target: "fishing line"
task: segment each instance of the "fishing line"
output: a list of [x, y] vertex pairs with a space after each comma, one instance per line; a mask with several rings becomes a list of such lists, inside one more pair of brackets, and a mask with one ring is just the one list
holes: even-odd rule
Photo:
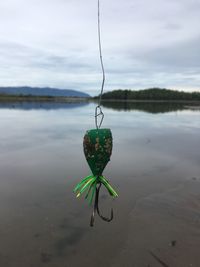
[[118, 195], [117, 193], [102, 173], [103, 173], [105, 167], [110, 160], [112, 152], [113, 141], [112, 140], [112, 131], [108, 128], [100, 129], [104, 118], [104, 114], [101, 107], [101, 102], [104, 88], [105, 80], [105, 73], [102, 54], [101, 39], [100, 16], [100, 0], [98, 0], [98, 36], [99, 52], [102, 74], [102, 81], [100, 93], [97, 105], [95, 109], [95, 121], [96, 129], [87, 130], [83, 140], [84, 153], [89, 166], [92, 172], [92, 174], [86, 177], [74, 187], [74, 191], [77, 195], [77, 197], [81, 196], [84, 192], [88, 192], [85, 197], [89, 202], [90, 206], [92, 204], [94, 196], [95, 196], [94, 204], [90, 222], [90, 226], [94, 226], [95, 214], [97, 214], [103, 221], [109, 222], [113, 220], [113, 210], [111, 208], [110, 217], [106, 217], [102, 215], [99, 206], [99, 195], [102, 184], [106, 188], [110, 196], [117, 197]]
[[[98, 40], [99, 54], [102, 72], [102, 81], [100, 93], [99, 97], [98, 104], [95, 109], [95, 121], [96, 129], [98, 130], [101, 126], [104, 118], [104, 114], [102, 110], [101, 105], [102, 96], [104, 88], [105, 82], [105, 71], [103, 61], [102, 50], [101, 39], [100, 12], [100, 0], [98, 0]], [[95, 213], [97, 212], [100, 218], [105, 221], [109, 222], [112, 221], [113, 217], [113, 209], [111, 209], [111, 213], [110, 218], [108, 218], [102, 215], [100, 212], [98, 202], [99, 204], [99, 192], [102, 184], [100, 180], [99, 183], [98, 181], [99, 186], [96, 185], [96, 189], [94, 206], [90, 222], [90, 226], [92, 226], [94, 225]], [[98, 117], [100, 117], [99, 125], [98, 123]]]
[[[100, 12], [100, 0], [98, 0], [98, 40], [99, 54], [101, 67], [102, 73], [102, 81], [101, 88], [99, 96], [98, 104], [95, 109], [95, 124], [97, 129], [99, 129], [101, 126], [104, 118], [104, 114], [102, 110], [101, 105], [102, 96], [104, 88], [105, 82], [105, 71], [103, 61], [102, 51], [101, 38], [101, 29]], [[99, 117], [101, 116], [99, 124], [98, 123], [98, 117]]]

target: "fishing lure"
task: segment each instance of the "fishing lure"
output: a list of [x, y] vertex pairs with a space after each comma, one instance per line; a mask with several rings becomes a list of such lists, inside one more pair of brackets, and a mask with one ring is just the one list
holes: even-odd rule
[[[89, 200], [90, 206], [92, 203], [95, 194], [94, 207], [91, 218], [90, 225], [93, 226], [94, 222], [95, 213], [97, 212], [100, 217], [105, 221], [110, 222], [113, 218], [113, 211], [111, 208], [111, 214], [110, 218], [105, 217], [100, 213], [98, 204], [99, 198], [99, 192], [102, 184], [105, 186], [109, 193], [113, 197], [117, 197], [118, 195], [116, 192], [102, 173], [110, 159], [112, 151], [112, 134], [110, 129], [100, 129], [104, 116], [101, 107], [101, 100], [103, 92], [105, 79], [105, 73], [103, 63], [101, 47], [100, 28], [100, 9], [99, 0], [98, 1], [98, 25], [99, 47], [100, 59], [102, 70], [103, 75], [102, 80], [101, 92], [99, 96], [99, 102], [95, 110], [95, 119], [96, 129], [92, 129], [87, 131], [84, 137], [83, 143], [84, 153], [89, 166], [93, 174], [86, 177], [79, 183], [77, 185], [74, 190], [78, 197], [82, 195], [86, 190], [87, 192], [85, 198]], [[98, 125], [98, 118], [100, 118], [100, 121]]]
[[87, 131], [84, 137], [83, 143], [84, 153], [89, 166], [93, 174], [86, 177], [79, 183], [77, 185], [74, 190], [78, 197], [81, 196], [87, 189], [87, 193], [85, 198], [89, 200], [90, 205], [92, 204], [93, 198], [96, 190], [95, 205], [93, 215], [91, 221], [91, 226], [93, 223], [96, 210], [101, 218], [106, 221], [111, 221], [113, 217], [113, 211], [111, 211], [111, 218], [109, 219], [101, 215], [99, 211], [98, 204], [98, 200], [99, 190], [102, 184], [105, 186], [109, 193], [113, 197], [117, 197], [118, 195], [116, 192], [102, 173], [110, 159], [112, 152], [112, 134], [110, 129], [102, 129], [96, 128], [98, 129], [92, 129]]

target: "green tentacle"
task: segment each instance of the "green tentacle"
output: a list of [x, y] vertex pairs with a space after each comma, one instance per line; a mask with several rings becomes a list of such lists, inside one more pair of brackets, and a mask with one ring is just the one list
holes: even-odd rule
[[100, 179], [101, 181], [107, 189], [111, 196], [116, 197], [118, 196], [117, 192], [116, 192], [104, 176], [100, 176]]
[[93, 200], [94, 195], [96, 188], [97, 181], [95, 181], [92, 189], [92, 193], [89, 203], [89, 205], [91, 205]]
[[87, 189], [88, 189], [85, 199], [87, 199], [89, 200], [89, 204], [91, 205], [93, 200], [96, 188], [97, 183], [100, 182], [105, 186], [111, 196], [116, 197], [118, 196], [117, 192], [115, 191], [108, 181], [104, 176], [98, 176], [90, 175], [86, 177], [82, 180], [82, 181], [78, 183], [74, 189], [74, 191], [77, 195], [77, 197], [81, 196], [85, 191]]
[[94, 176], [90, 175], [86, 177], [82, 180], [82, 181], [78, 183], [76, 187], [75, 187], [73, 191], [75, 192], [86, 182], [88, 182], [86, 181]]
[[78, 197], [85, 191], [88, 186], [90, 186], [90, 184], [94, 181], [95, 177], [89, 179], [88, 180], [83, 186], [80, 190], [78, 194], [77, 193], [77, 197]]
[[91, 190], [92, 189], [94, 184], [96, 180], [94, 180], [92, 184], [91, 184], [85, 197], [86, 200], [90, 194]]

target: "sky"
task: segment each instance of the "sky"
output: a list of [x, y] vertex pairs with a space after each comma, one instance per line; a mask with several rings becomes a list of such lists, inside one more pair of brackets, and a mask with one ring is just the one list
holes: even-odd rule
[[[97, 0], [0, 0], [0, 86], [26, 86], [51, 87], [65, 89], [73, 89], [86, 92], [92, 95], [97, 95], [100, 91], [102, 76], [98, 48], [97, 21]], [[106, 76], [105, 91], [117, 89], [142, 89], [154, 87], [168, 88], [189, 91], [200, 91], [200, 0], [107, 0], [100, 0], [101, 20], [101, 29], [102, 51]]]

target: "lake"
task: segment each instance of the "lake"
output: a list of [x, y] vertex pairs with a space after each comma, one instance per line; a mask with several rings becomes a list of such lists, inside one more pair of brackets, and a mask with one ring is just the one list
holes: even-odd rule
[[111, 128], [113, 136], [113, 151], [111, 160], [103, 173], [120, 196], [112, 201], [103, 188], [100, 194], [100, 207], [103, 214], [109, 217], [110, 207], [114, 208], [114, 220], [109, 223], [103, 221], [96, 215], [94, 228], [89, 226], [92, 209], [83, 197], [77, 199], [73, 192], [73, 188], [81, 179], [91, 174], [83, 153], [83, 137], [87, 129], [94, 128], [94, 103], [61, 104], [57, 103], [13, 103], [0, 105], [0, 266], [5, 267], [62, 267], [102, 266], [111, 267], [157, 267], [161, 266], [180, 267], [190, 266], [200, 267], [199, 249], [200, 245], [200, 110], [185, 106], [185, 104], [165, 103], [114, 103], [104, 102], [103, 109], [105, 116], [102, 127]]

